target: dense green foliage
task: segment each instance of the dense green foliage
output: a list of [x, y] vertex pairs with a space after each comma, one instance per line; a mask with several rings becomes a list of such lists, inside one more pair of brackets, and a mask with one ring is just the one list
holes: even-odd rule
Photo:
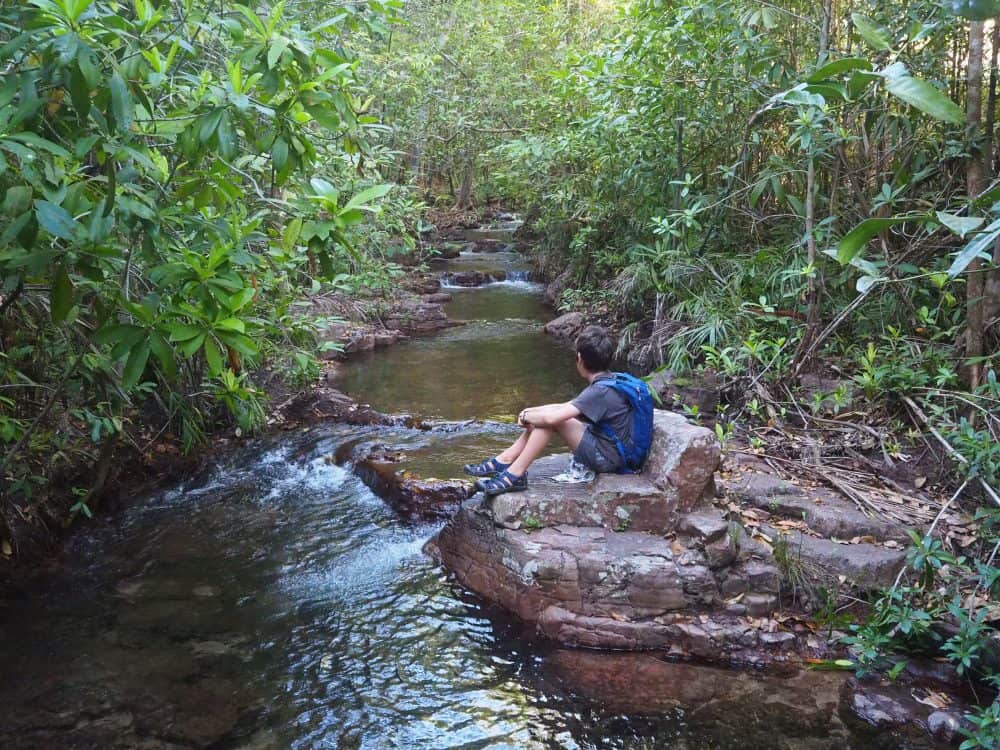
[[[260, 391], [247, 372], [265, 365], [308, 380], [315, 372], [309, 327], [295, 305], [324, 278], [342, 285], [376, 280], [388, 272], [381, 253], [383, 234], [413, 217], [413, 205], [403, 192], [386, 199], [392, 185], [381, 184], [368, 133], [375, 119], [364, 115], [364, 88], [342, 38], [356, 36], [377, 40], [385, 34], [392, 7], [377, 1], [347, 5], [330, 17], [289, 16], [281, 4], [258, 10], [232, 3], [66, 0], [39, 0], [5, 6], [0, 17], [0, 123], [0, 180], [5, 224], [0, 242], [0, 390], [0, 439], [4, 444], [1, 512], [6, 518], [18, 497], [21, 516], [43, 507], [30, 499], [91, 454], [106, 456], [120, 438], [145, 451], [159, 432], [173, 429], [189, 447], [222, 417], [246, 432], [261, 427], [265, 414]], [[77, 509], [89, 514], [90, 484], [81, 483]], [[376, 226], [365, 219], [380, 210], [379, 199], [387, 200], [383, 221]]]
[[[854, 411], [884, 434], [883, 448], [915, 428], [935, 427], [960, 457], [954, 481], [971, 500], [988, 504], [999, 480], [1000, 413], [995, 368], [999, 341], [1000, 284], [993, 247], [1000, 233], [994, 163], [996, 35], [982, 46], [983, 28], [968, 19], [992, 18], [995, 4], [918, 2], [823, 4], [637, 0], [615, 9], [601, 3], [537, 3], [533, 17], [522, 3], [411, 3], [406, 10], [416, 29], [393, 50], [394, 92], [413, 91], [417, 105], [403, 106], [409, 122], [394, 135], [401, 160], [432, 194], [446, 191], [461, 206], [467, 197], [452, 174], [478, 153], [477, 198], [523, 206], [539, 239], [539, 263], [549, 277], [562, 276], [561, 307], [605, 317], [621, 332], [622, 351], [638, 369], [662, 366], [681, 371], [708, 367], [722, 376], [731, 404], [721, 434], [762, 421], [808, 420], [828, 398], [840, 413]], [[917, 539], [909, 575], [879, 603], [870, 625], [856, 635], [862, 670], [898, 646], [943, 654], [987, 681], [981, 648], [996, 625], [987, 592], [996, 593], [994, 510], [981, 510], [978, 560], [944, 549], [931, 537]], [[796, 375], [814, 370], [842, 381], [837, 391], [797, 402]], [[523, 40], [545, 43], [552, 17], [577, 28], [527, 55], [516, 45]], [[980, 716], [982, 726], [967, 746], [990, 746], [999, 731], [994, 710]], [[418, 96], [429, 79], [439, 94], [430, 104]], [[418, 71], [405, 65], [413, 48], [421, 59]], [[909, 638], [913, 616], [927, 638]], [[527, 90], [510, 79], [512, 69], [532, 84]], [[413, 154], [428, 154], [432, 169], [416, 164]], [[514, 9], [510, 22], [491, 23], [509, 7]], [[914, 425], [915, 408], [928, 420]], [[506, 130], [502, 137], [475, 128]]]
[[[798, 419], [804, 429], [826, 399], [877, 426], [882, 444], [934, 428], [957, 461], [951, 480], [965, 502], [981, 504], [977, 544], [960, 554], [929, 534], [916, 539], [909, 568], [853, 637], [860, 669], [893, 669], [893, 649], [943, 654], [984, 684], [997, 681], [984, 664], [985, 644], [995, 631], [1000, 465], [1000, 390], [995, 376], [1000, 338], [1000, 188], [996, 183], [997, 23], [995, 2], [921, 0], [840, 5], [719, 0], [378, 2], [240, 5], [229, 0], [33, 0], [0, 8], [0, 186], [3, 192], [0, 244], [0, 543], [15, 519], [63, 518], [66, 505], [88, 515], [112, 452], [126, 443], [140, 456], [168, 431], [190, 448], [218, 426], [255, 431], [267, 420], [259, 373], [278, 372], [301, 384], [316, 377], [314, 318], [303, 314], [309, 296], [323, 289], [389, 289], [420, 234], [421, 198], [462, 208], [497, 200], [526, 210], [541, 270], [564, 283], [559, 305], [603, 317], [621, 333], [622, 351], [637, 369], [714, 370], [731, 401], [720, 432], [741, 438], [740, 426]], [[842, 385], [809, 405], [795, 394], [799, 374], [833, 375]], [[966, 747], [989, 746], [1000, 734], [997, 703], [977, 717]]]

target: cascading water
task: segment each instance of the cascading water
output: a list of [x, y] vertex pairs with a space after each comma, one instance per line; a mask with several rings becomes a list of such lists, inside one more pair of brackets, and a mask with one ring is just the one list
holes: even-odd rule
[[569, 399], [579, 387], [571, 355], [540, 333], [541, 296], [510, 284], [456, 291], [448, 313], [468, 323], [431, 339], [415, 340], [347, 365], [343, 387], [384, 410], [475, 421], [452, 433], [331, 425], [272, 437], [223, 458], [206, 474], [136, 500], [115, 519], [94, 522], [68, 546], [70, 565], [24, 587], [0, 591], [0, 741], [12, 748], [442, 748], [623, 748], [874, 748], [872, 738], [851, 736], [837, 717], [837, 691], [843, 678], [833, 673], [744, 673], [666, 661], [654, 656], [567, 651], [528, 639], [521, 625], [481, 605], [453, 584], [421, 550], [438, 526], [406, 524], [353, 475], [332, 463], [336, 448], [347, 440], [378, 440], [402, 450], [409, 468], [442, 477], [469, 459], [489, 454], [517, 433], [510, 420], [523, 404]]

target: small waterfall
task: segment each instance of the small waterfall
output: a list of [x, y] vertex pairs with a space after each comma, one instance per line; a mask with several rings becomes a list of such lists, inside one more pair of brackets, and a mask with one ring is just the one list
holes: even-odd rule
[[442, 274], [440, 278], [442, 288], [465, 288], [478, 287], [503, 281], [510, 278], [510, 274], [502, 272], [461, 271], [459, 272], [451, 272]]
[[531, 282], [532, 280], [530, 270], [512, 270], [507, 273], [506, 280], [512, 282]]

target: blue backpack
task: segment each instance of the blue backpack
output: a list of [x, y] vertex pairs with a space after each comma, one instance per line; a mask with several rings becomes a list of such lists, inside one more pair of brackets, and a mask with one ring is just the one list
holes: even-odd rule
[[616, 472], [621, 474], [634, 473], [640, 471], [650, 448], [652, 440], [654, 403], [647, 384], [634, 376], [624, 373], [613, 373], [614, 380], [603, 379], [594, 382], [614, 389], [625, 397], [630, 404], [632, 412], [631, 435], [629, 439], [622, 441], [614, 432], [608, 424], [600, 422], [593, 426], [615, 444], [625, 464]]

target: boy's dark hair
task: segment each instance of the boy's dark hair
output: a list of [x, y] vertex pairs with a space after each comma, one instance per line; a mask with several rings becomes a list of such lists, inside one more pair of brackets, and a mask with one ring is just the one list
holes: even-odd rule
[[604, 327], [592, 325], [583, 329], [576, 339], [575, 346], [577, 352], [581, 357], [583, 366], [590, 372], [595, 373], [607, 370], [611, 363], [615, 347], [610, 334]]

